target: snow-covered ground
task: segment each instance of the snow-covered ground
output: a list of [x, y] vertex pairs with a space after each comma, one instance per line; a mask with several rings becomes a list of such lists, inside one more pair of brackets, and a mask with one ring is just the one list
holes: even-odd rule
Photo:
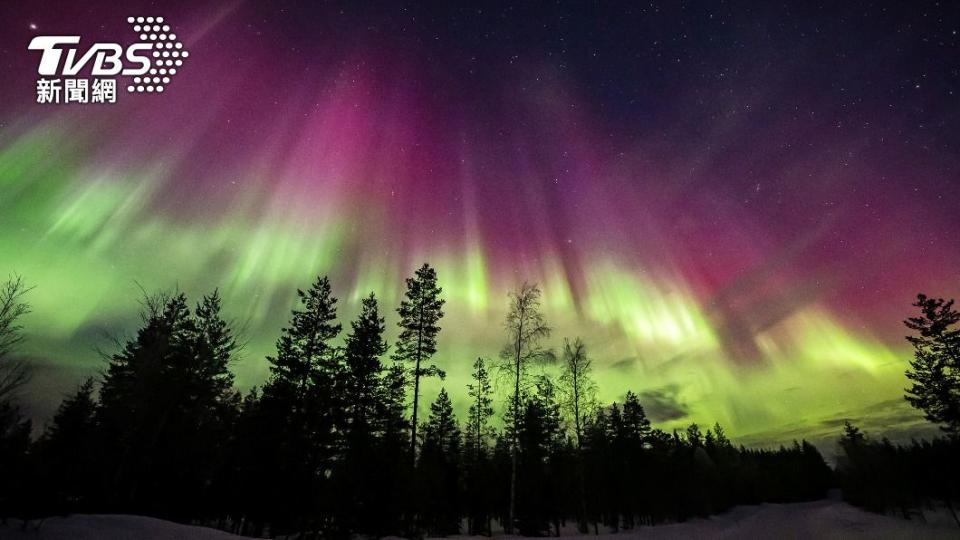
[[185, 525], [150, 517], [130, 515], [73, 515], [66, 517], [52, 517], [39, 521], [30, 522], [24, 531], [19, 523], [0, 526], [0, 540], [189, 540], [238, 540], [244, 538], [211, 528]]
[[[960, 539], [960, 528], [944, 514], [933, 515], [928, 523], [915, 518], [909, 521], [893, 517], [871, 514], [836, 500], [825, 500], [808, 503], [788, 504], [772, 504], [738, 507], [722, 515], [684, 523], [640, 528], [622, 533], [566, 537], [570, 540], [601, 538], [605, 540], [653, 539], [899, 539]], [[122, 515], [76, 515], [46, 519], [37, 527], [34, 521], [25, 532], [17, 525], [0, 526], [0, 539], [9, 540], [235, 540], [241, 537], [208, 528], [183, 525], [147, 517]], [[507, 536], [497, 536], [498, 540], [508, 540]], [[472, 537], [457, 537], [462, 540]]]

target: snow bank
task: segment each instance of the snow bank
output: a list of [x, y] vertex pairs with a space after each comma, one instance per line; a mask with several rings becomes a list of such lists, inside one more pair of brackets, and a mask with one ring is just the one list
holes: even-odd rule
[[[918, 519], [908, 520], [870, 513], [837, 500], [824, 500], [807, 503], [775, 504], [736, 507], [727, 513], [705, 519], [697, 519], [682, 523], [638, 528], [613, 534], [604, 534], [604, 528], [600, 527], [600, 535], [564, 535], [565, 540], [620, 540], [743, 539], [773, 539], [777, 540], [806, 539], [881, 539], [886, 540], [911, 539], [960, 539], [960, 527], [943, 515], [938, 515], [928, 523]], [[460, 540], [474, 539], [479, 540], [487, 537], [456, 537]], [[512, 537], [495, 535], [496, 540], [507, 540]]]
[[245, 538], [214, 529], [171, 522], [155, 518], [131, 515], [72, 515], [65, 517], [52, 517], [30, 523], [26, 530], [22, 530], [19, 523], [0, 527], [0, 539], [5, 540], [199, 540], [238, 540]]
[[[918, 519], [908, 520], [869, 513], [835, 500], [824, 500], [809, 503], [787, 504], [772, 504], [738, 507], [725, 514], [678, 524], [644, 527], [616, 534], [565, 536], [568, 540], [695, 539], [774, 539], [779, 540], [804, 539], [960, 539], [960, 529], [950, 520], [938, 519], [925, 522]], [[25, 532], [17, 525], [0, 526], [0, 540], [235, 540], [244, 538], [213, 529], [179, 524], [148, 517], [124, 515], [74, 515], [67, 517], [51, 517], [41, 523], [33, 522]], [[509, 540], [508, 536], [496, 535], [497, 540]], [[486, 538], [461, 536], [458, 540]]]

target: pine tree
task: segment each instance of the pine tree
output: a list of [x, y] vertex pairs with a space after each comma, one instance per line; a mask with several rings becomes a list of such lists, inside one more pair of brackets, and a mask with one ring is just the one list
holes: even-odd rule
[[329, 280], [326, 276], [318, 278], [307, 292], [298, 289], [297, 294], [304, 310], [293, 310], [289, 327], [283, 329], [283, 334], [277, 343], [277, 356], [269, 358], [271, 377], [264, 389], [265, 396], [276, 392], [289, 393], [293, 399], [292, 407], [301, 413], [310, 392], [311, 383], [317, 383], [325, 388], [332, 384], [333, 375], [338, 371], [336, 349], [330, 342], [339, 335], [342, 326], [336, 322], [336, 298], [332, 296]]
[[183, 293], [170, 296], [158, 295], [146, 299], [143, 326], [121, 351], [113, 355], [102, 385], [97, 420], [106, 440], [118, 441], [106, 453], [106, 463], [114, 468], [108, 488], [118, 503], [133, 509], [181, 519], [193, 518], [206, 510], [201, 504], [221, 457], [237, 404], [237, 396], [231, 392], [232, 378], [228, 368], [236, 347], [231, 328], [221, 319], [219, 296], [215, 293], [204, 297], [192, 316]]
[[424, 503], [424, 520], [428, 531], [443, 536], [459, 533], [459, 467], [461, 443], [461, 434], [454, 415], [451, 401], [445, 389], [441, 389], [439, 395], [431, 405], [430, 415], [422, 430], [422, 443], [419, 467], [426, 489], [422, 495]]
[[97, 467], [95, 441], [95, 414], [97, 404], [93, 396], [94, 386], [94, 378], [88, 378], [79, 387], [76, 393], [64, 399], [55, 413], [51, 423], [37, 444], [38, 455], [44, 464], [45, 484], [49, 493], [55, 498], [60, 510], [72, 512], [85, 510], [90, 503], [91, 487], [94, 482]]
[[646, 441], [650, 434], [651, 430], [650, 422], [636, 394], [631, 391], [627, 391], [622, 408], [622, 419], [624, 432], [626, 436], [636, 448], [640, 448]]
[[410, 514], [410, 507], [415, 497], [411, 496], [411, 464], [408, 458], [409, 427], [406, 403], [406, 390], [408, 386], [407, 371], [403, 365], [394, 361], [382, 374], [379, 383], [381, 398], [378, 403], [380, 409], [378, 413], [378, 430], [380, 434], [376, 464], [379, 475], [380, 498], [377, 529], [370, 531], [379, 537], [404, 531], [403, 516]]
[[927, 420], [940, 425], [943, 430], [953, 435], [960, 435], [960, 329], [957, 325], [960, 320], [960, 313], [953, 308], [954, 300], [932, 299], [920, 294], [913, 305], [921, 310], [920, 316], [907, 319], [903, 324], [920, 335], [906, 337], [914, 349], [914, 356], [906, 375], [913, 383], [907, 391], [906, 400], [914, 407], [924, 411]]
[[510, 488], [507, 532], [512, 533], [515, 519], [517, 475], [519, 444], [518, 438], [522, 413], [522, 398], [528, 370], [531, 365], [546, 358], [549, 353], [540, 346], [540, 341], [550, 335], [550, 329], [541, 310], [541, 291], [536, 285], [525, 283], [510, 295], [511, 303], [504, 325], [508, 334], [508, 341], [501, 353], [503, 371], [509, 373], [512, 385], [510, 402], [506, 412], [508, 428], [512, 438]]
[[240, 348], [232, 327], [221, 315], [222, 306], [219, 291], [215, 290], [210, 294], [203, 297], [195, 309], [196, 331], [194, 340], [196, 364], [193, 368], [198, 370], [199, 379], [204, 382], [204, 388], [199, 388], [198, 392], [208, 392], [203, 398], [217, 403], [232, 402], [234, 393], [233, 386], [234, 377], [229, 368]]
[[375, 429], [374, 423], [379, 409], [381, 373], [383, 369], [380, 358], [386, 352], [388, 347], [383, 335], [385, 328], [384, 318], [379, 315], [378, 306], [375, 296], [372, 292], [362, 303], [362, 310], [357, 320], [352, 323], [352, 333], [347, 336], [345, 346], [345, 410], [348, 417], [346, 429], [358, 439], [370, 439]]
[[491, 508], [489, 497], [491, 482], [489, 469], [490, 465], [489, 443], [495, 437], [495, 433], [489, 422], [494, 413], [492, 405], [492, 388], [489, 371], [483, 358], [476, 358], [471, 375], [472, 382], [467, 385], [470, 402], [464, 440], [465, 441], [464, 464], [465, 473], [464, 488], [467, 500], [468, 534], [475, 534], [480, 531], [490, 532], [488, 524]]
[[264, 480], [270, 491], [280, 494], [268, 501], [270, 517], [276, 530], [294, 526], [301, 531], [313, 525], [304, 521], [305, 516], [315, 515], [315, 521], [323, 518], [314, 509], [333, 507], [326, 499], [329, 492], [325, 483], [331, 476], [338, 447], [335, 428], [342, 423], [343, 369], [340, 351], [331, 343], [341, 332], [341, 325], [335, 322], [337, 300], [332, 294], [328, 277], [318, 277], [309, 290], [297, 292], [302, 309], [293, 310], [289, 325], [278, 340], [276, 357], [268, 357], [271, 374], [264, 387], [259, 412], [262, 417], [258, 422], [265, 428], [264, 435], [272, 444], [263, 457], [272, 461], [269, 479]]
[[26, 517], [30, 510], [27, 499], [23, 493], [29, 490], [34, 479], [30, 477], [29, 460], [30, 437], [32, 426], [30, 420], [24, 418], [18, 406], [8, 399], [0, 402], [0, 478], [4, 478], [0, 485], [0, 523], [11, 517]]
[[363, 300], [361, 312], [356, 320], [351, 323], [351, 332], [345, 339], [343, 384], [342, 389], [343, 425], [339, 427], [340, 445], [334, 477], [336, 531], [347, 535], [350, 531], [377, 532], [380, 526], [382, 501], [379, 486], [383, 470], [378, 462], [377, 446], [379, 413], [384, 409], [381, 400], [385, 397], [381, 387], [381, 373], [383, 369], [380, 358], [387, 351], [387, 345], [382, 336], [385, 329], [384, 317], [380, 317], [376, 296], [372, 293]]
[[421, 378], [437, 376], [443, 380], [445, 373], [433, 364], [427, 365], [431, 358], [436, 352], [436, 341], [440, 328], [438, 324], [443, 315], [442, 307], [445, 301], [439, 297], [442, 290], [437, 284], [436, 271], [428, 264], [424, 264], [413, 277], [406, 280], [407, 288], [404, 299], [397, 310], [400, 317], [398, 324], [401, 329], [394, 355], [395, 360], [413, 365], [411, 370], [413, 390], [410, 449], [412, 462], [416, 460], [418, 412]]
[[471, 374], [472, 382], [467, 385], [470, 399], [469, 416], [467, 427], [468, 448], [471, 454], [478, 458], [484, 454], [490, 434], [489, 419], [493, 416], [494, 412], [492, 405], [492, 387], [489, 373], [483, 358], [478, 357], [474, 364]]
[[555, 467], [563, 448], [564, 441], [561, 408], [557, 400], [555, 387], [549, 377], [541, 376], [536, 379], [534, 392], [530, 393], [524, 401], [518, 435], [518, 467], [523, 473], [518, 483], [516, 517], [520, 535], [529, 536], [538, 536], [548, 527], [558, 504], [560, 474], [551, 474], [551, 469]]

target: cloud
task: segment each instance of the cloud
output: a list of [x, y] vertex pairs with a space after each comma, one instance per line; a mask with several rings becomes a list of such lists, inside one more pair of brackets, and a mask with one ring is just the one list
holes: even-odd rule
[[646, 412], [651, 421], [656, 422], [661, 422], [683, 418], [688, 415], [688, 409], [686, 404], [678, 400], [679, 385], [668, 385], [658, 388], [644, 391], [639, 393], [638, 397]]

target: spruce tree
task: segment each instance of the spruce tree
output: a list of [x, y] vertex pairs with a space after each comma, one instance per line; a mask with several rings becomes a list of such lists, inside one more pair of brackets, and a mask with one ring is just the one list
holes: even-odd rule
[[180, 519], [193, 519], [210, 509], [202, 503], [208, 499], [206, 492], [221, 460], [238, 401], [231, 389], [233, 380], [228, 367], [237, 346], [230, 326], [221, 318], [219, 296], [215, 292], [203, 298], [194, 314], [190, 313], [185, 295], [179, 293], [169, 296], [159, 295], [146, 299], [142, 327], [111, 360], [101, 388], [98, 424], [104, 438], [116, 443], [105, 449], [106, 462], [113, 470], [108, 480], [108, 491], [122, 507]]
[[622, 419], [624, 432], [634, 446], [639, 448], [645, 443], [651, 432], [651, 427], [650, 422], [636, 394], [631, 391], [627, 391], [622, 408]]
[[380, 358], [387, 350], [387, 345], [382, 336], [385, 328], [384, 318], [380, 316], [376, 296], [372, 293], [363, 300], [361, 312], [356, 320], [351, 323], [351, 331], [345, 341], [342, 399], [343, 411], [343, 425], [336, 430], [341, 434], [337, 468], [334, 473], [337, 532], [347, 533], [351, 531], [378, 532], [382, 501], [378, 490], [383, 470], [376, 461], [379, 457], [376, 451], [378, 415], [383, 408], [381, 402], [384, 396], [380, 385], [382, 366]]
[[323, 518], [315, 509], [331, 507], [326, 481], [331, 477], [338, 446], [335, 428], [342, 423], [341, 399], [343, 395], [342, 357], [332, 341], [340, 334], [341, 325], [335, 322], [337, 300], [332, 294], [328, 277], [318, 277], [308, 291], [297, 290], [301, 309], [293, 309], [290, 322], [278, 340], [276, 357], [268, 357], [271, 374], [264, 387], [258, 414], [262, 415], [258, 423], [266, 428], [263, 434], [270, 442], [270, 447], [265, 449], [264, 458], [273, 464], [266, 480], [269, 491], [278, 494], [268, 501], [270, 517], [276, 530], [303, 530], [314, 525], [304, 520], [306, 516], [315, 515], [314, 521]]
[[409, 515], [412, 502], [410, 477], [412, 470], [408, 457], [409, 425], [406, 410], [406, 392], [408, 385], [408, 372], [401, 363], [393, 362], [382, 374], [380, 380], [380, 392], [382, 397], [379, 401], [378, 423], [379, 439], [376, 465], [379, 475], [380, 496], [379, 511], [379, 530], [371, 531], [379, 536], [403, 532], [403, 517]]
[[380, 379], [383, 368], [380, 357], [386, 353], [388, 346], [382, 335], [385, 329], [385, 319], [379, 315], [378, 304], [375, 296], [372, 292], [362, 303], [362, 310], [357, 320], [351, 323], [353, 331], [346, 337], [344, 358], [345, 362], [345, 382], [344, 403], [347, 420], [346, 430], [359, 440], [367, 440], [373, 436], [375, 428], [374, 423], [378, 413], [380, 396]]
[[518, 467], [521, 472], [517, 486], [516, 519], [519, 533], [525, 536], [539, 536], [549, 525], [559, 501], [559, 483], [561, 475], [551, 474], [562, 452], [564, 440], [561, 407], [557, 400], [555, 387], [547, 376], [539, 376], [534, 384], [535, 388], [524, 400], [518, 435]]
[[58, 510], [72, 512], [88, 510], [97, 467], [95, 441], [95, 415], [97, 403], [93, 395], [94, 381], [92, 377], [85, 380], [74, 394], [64, 399], [59, 406], [50, 424], [37, 444], [37, 452], [44, 465], [44, 483]]
[[952, 435], [960, 435], [960, 325], [960, 313], [953, 308], [954, 300], [933, 299], [920, 294], [914, 304], [921, 312], [919, 316], [907, 319], [904, 324], [919, 335], [906, 337], [914, 349], [914, 356], [905, 375], [913, 382], [905, 397], [910, 405], [923, 411], [927, 420], [940, 425], [941, 429]]
[[439, 322], [443, 315], [442, 307], [445, 301], [439, 297], [442, 290], [437, 284], [436, 272], [429, 264], [425, 264], [415, 272], [414, 277], [406, 279], [406, 294], [397, 310], [400, 317], [398, 324], [401, 329], [393, 359], [412, 365], [411, 376], [413, 388], [410, 447], [412, 463], [416, 460], [418, 412], [421, 378], [437, 376], [443, 380], [445, 373], [435, 365], [428, 363], [436, 352], [437, 336], [440, 330]]
[[421, 452], [418, 467], [425, 489], [420, 495], [424, 504], [422, 514], [427, 531], [442, 536], [459, 533], [459, 469], [461, 445], [461, 435], [449, 396], [442, 388], [436, 399], [431, 405], [429, 418], [423, 426]]

